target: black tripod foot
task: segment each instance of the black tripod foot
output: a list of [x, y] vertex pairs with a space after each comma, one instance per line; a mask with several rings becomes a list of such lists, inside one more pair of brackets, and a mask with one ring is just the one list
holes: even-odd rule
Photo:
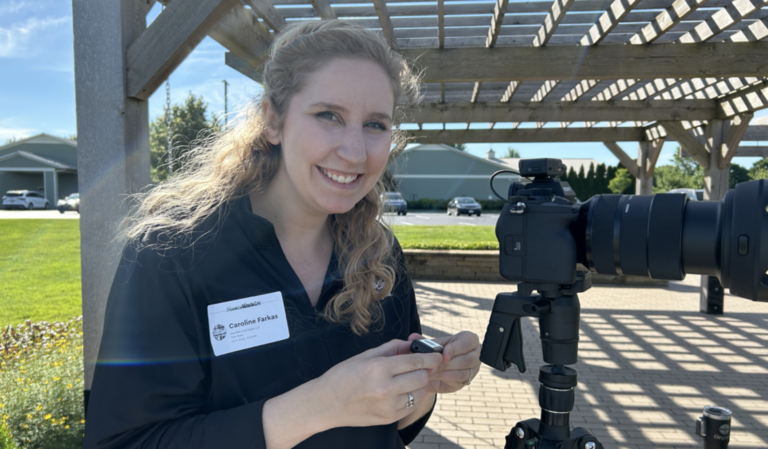
[[543, 438], [539, 433], [540, 420], [536, 419], [529, 419], [529, 420], [518, 422], [506, 438], [505, 449], [604, 449], [603, 445], [587, 430], [583, 428], [574, 428], [571, 432], [570, 438], [562, 441], [556, 441]]

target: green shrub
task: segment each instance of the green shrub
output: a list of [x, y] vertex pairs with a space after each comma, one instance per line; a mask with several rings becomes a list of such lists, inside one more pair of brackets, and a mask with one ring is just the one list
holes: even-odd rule
[[411, 200], [406, 200], [407, 204], [408, 210], [446, 210], [447, 208], [448, 200], [435, 199], [429, 198], [421, 198], [423, 199]]
[[84, 427], [83, 392], [83, 350], [80, 317], [67, 323], [28, 322], [15, 328], [9, 326], [0, 331], [0, 425], [5, 426], [18, 449], [73, 449], [82, 447]]
[[481, 206], [483, 210], [502, 210], [505, 203], [505, 201], [498, 199], [492, 200], [478, 200], [478, 202]]
[[10, 433], [4, 423], [0, 423], [0, 449], [17, 449], [13, 441]]

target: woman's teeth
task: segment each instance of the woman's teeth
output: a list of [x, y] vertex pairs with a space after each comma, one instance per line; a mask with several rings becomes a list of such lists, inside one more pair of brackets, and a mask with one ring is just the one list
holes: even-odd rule
[[329, 178], [335, 181], [343, 184], [347, 184], [352, 182], [357, 179], [358, 175], [351, 175], [346, 177], [333, 174], [330, 173], [324, 169], [321, 168], [322, 172]]

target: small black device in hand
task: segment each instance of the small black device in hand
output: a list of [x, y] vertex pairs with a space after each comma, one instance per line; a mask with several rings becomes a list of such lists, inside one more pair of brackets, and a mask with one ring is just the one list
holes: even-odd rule
[[419, 340], [415, 340], [411, 343], [410, 348], [411, 353], [435, 353], [433, 352], [442, 353], [443, 351], [443, 346], [430, 339], [423, 339]]

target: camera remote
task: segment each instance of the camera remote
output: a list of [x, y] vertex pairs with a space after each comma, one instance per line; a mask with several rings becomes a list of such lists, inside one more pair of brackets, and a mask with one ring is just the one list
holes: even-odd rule
[[443, 349], [443, 346], [430, 339], [423, 339], [419, 340], [415, 340], [411, 343], [410, 348], [411, 353], [442, 353]]

